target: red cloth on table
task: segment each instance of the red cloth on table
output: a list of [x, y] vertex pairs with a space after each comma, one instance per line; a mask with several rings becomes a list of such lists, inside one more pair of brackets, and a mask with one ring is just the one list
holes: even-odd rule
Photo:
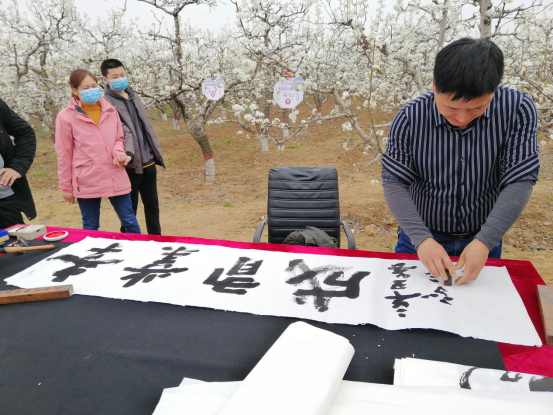
[[[508, 344], [498, 343], [499, 348], [507, 370], [517, 372], [553, 377], [553, 346], [545, 346], [545, 338], [537, 298], [537, 285], [546, 285], [530, 261], [488, 259], [486, 266], [506, 266], [514, 284], [544, 345], [540, 347], [532, 347]], [[418, 259], [416, 255], [388, 253], [356, 250], [338, 249], [242, 242], [197, 238], [116, 233], [52, 227], [48, 227], [48, 231], [59, 230], [65, 230], [69, 232], [69, 236], [62, 241], [67, 242], [79, 242], [88, 236], [93, 237], [122, 240], [172, 242], [222, 246], [246, 249], [257, 249], [269, 251], [320, 254], [336, 256], [363, 257], [389, 259]]]

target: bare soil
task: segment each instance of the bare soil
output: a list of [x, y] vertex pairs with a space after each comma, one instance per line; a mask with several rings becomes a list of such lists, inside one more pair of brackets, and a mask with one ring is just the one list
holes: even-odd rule
[[[209, 185], [204, 182], [204, 161], [199, 147], [186, 130], [174, 131], [170, 121], [164, 121], [156, 114], [152, 113], [151, 118], [160, 138], [167, 166], [166, 170], [158, 169], [158, 182], [161, 205], [162, 230], [164, 234], [251, 242], [256, 227], [266, 214], [267, 196], [267, 176], [270, 169], [279, 166], [333, 166], [338, 168], [342, 219], [346, 220], [354, 231], [358, 249], [377, 251], [392, 252], [395, 245], [397, 225], [385, 203], [380, 182], [380, 162], [369, 164], [375, 157], [375, 149], [366, 149], [354, 132], [344, 132], [341, 127], [342, 121], [314, 124], [298, 137], [286, 143], [286, 150], [280, 151], [272, 144], [268, 154], [260, 154], [258, 140], [244, 132], [238, 135], [239, 126], [230, 123], [208, 126], [207, 130], [214, 150], [217, 173], [217, 184]], [[551, 258], [553, 246], [553, 145], [549, 139], [546, 145], [542, 146], [540, 179], [524, 212], [504, 238], [504, 258], [531, 261], [546, 282], [553, 286], [553, 272]], [[38, 216], [34, 222], [54, 226], [81, 228], [81, 218], [78, 206], [65, 203], [57, 186], [57, 163], [51, 138], [41, 137], [39, 128], [39, 145], [36, 159], [29, 173], [29, 178], [37, 206]], [[118, 232], [119, 222], [109, 202], [105, 199], [101, 213], [101, 230]], [[392, 120], [393, 114], [381, 114], [374, 119], [375, 123]], [[144, 216], [140, 204], [138, 217], [141, 227], [145, 230]], [[302, 105], [298, 119], [304, 118], [309, 109]], [[326, 104], [322, 114], [330, 112], [331, 104]], [[344, 149], [342, 142], [347, 142], [349, 150]]]

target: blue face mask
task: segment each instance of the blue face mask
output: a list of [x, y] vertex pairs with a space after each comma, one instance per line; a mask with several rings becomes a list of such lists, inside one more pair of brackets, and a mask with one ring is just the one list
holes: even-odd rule
[[79, 91], [81, 95], [81, 99], [86, 103], [92, 104], [96, 103], [100, 99], [102, 95], [98, 87], [94, 88], [91, 88], [83, 91]]
[[110, 87], [116, 91], [123, 91], [127, 88], [128, 84], [128, 80], [125, 76], [125, 78], [121, 78], [113, 80], [110, 81]]

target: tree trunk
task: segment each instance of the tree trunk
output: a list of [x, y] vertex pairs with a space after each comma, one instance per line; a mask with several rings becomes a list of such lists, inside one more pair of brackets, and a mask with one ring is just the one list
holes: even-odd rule
[[178, 116], [174, 115], [173, 116], [173, 129], [176, 130], [180, 130], [180, 118]]
[[439, 23], [439, 35], [437, 49], [438, 53], [442, 48], [445, 40], [445, 36], [447, 27], [448, 11], [448, 2], [449, 1], [445, 0], [443, 6], [442, 17]]
[[258, 140], [259, 140], [260, 146], [260, 152], [263, 153], [268, 153], [269, 151], [269, 147], [268, 142], [269, 142], [267, 134], [256, 133], [255, 135]]
[[479, 28], [480, 30], [480, 37], [483, 39], [487, 39], [491, 37], [492, 33], [492, 29], [491, 25], [492, 21], [490, 16], [486, 13], [492, 8], [492, 0], [478, 0], [480, 16]]
[[213, 157], [212, 158], [206, 159], [205, 162], [205, 177], [206, 183], [211, 184], [215, 183], [215, 172], [216, 174], [215, 161]]
[[264, 95], [264, 105], [263, 112], [266, 118], [270, 120], [271, 118], [271, 106], [270, 102], [273, 98], [273, 87], [266, 86], [265, 88]]
[[322, 110], [323, 100], [321, 99], [320, 98], [318, 94], [316, 94], [314, 99], [316, 107], [316, 116], [317, 120], [316, 122], [317, 124], [321, 124]]
[[323, 96], [320, 95], [322, 94], [315, 93], [314, 96], [314, 101], [316, 108], [316, 116], [317, 120], [316, 122], [317, 124], [321, 124], [322, 110], [322, 106], [325, 100], [327, 99]]
[[221, 111], [221, 118], [224, 120], [228, 119], [227, 118], [227, 112], [223, 104], [220, 109]]
[[210, 184], [215, 183], [216, 173], [214, 155], [207, 136], [204, 125], [199, 121], [195, 121], [192, 119], [185, 119], [186, 126], [192, 137], [200, 146], [205, 162], [205, 177], [206, 183]]
[[42, 120], [45, 126], [45, 133], [54, 138], [55, 122], [56, 114], [58, 113], [58, 109], [55, 104], [51, 96], [52, 95], [47, 94], [45, 98], [43, 115]]
[[174, 130], [180, 130], [180, 122], [181, 111], [179, 106], [174, 102], [169, 102], [169, 107], [171, 108], [171, 112], [172, 124]]
[[17, 73], [14, 80], [14, 85], [12, 97], [14, 102], [16, 102], [19, 95], [19, 91], [20, 87], [21, 76]]
[[167, 121], [168, 119], [166, 111], [164, 109], [160, 109], [161, 113], [161, 116], [163, 121]]
[[289, 110], [287, 109], [283, 109], [282, 114], [282, 123], [284, 124], [283, 133], [283, 137], [284, 141], [288, 140], [290, 136], [289, 131]]

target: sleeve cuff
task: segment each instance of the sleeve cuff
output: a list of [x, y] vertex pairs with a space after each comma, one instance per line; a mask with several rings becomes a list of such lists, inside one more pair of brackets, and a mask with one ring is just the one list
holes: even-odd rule
[[480, 232], [475, 236], [475, 239], [479, 240], [481, 242], [490, 250], [499, 245], [499, 242], [493, 241], [494, 240], [488, 238]]
[[427, 235], [419, 235], [409, 239], [411, 239], [413, 245], [417, 250], [418, 251], [419, 246], [425, 241], [428, 239], [434, 239], [432, 234], [429, 231]]

